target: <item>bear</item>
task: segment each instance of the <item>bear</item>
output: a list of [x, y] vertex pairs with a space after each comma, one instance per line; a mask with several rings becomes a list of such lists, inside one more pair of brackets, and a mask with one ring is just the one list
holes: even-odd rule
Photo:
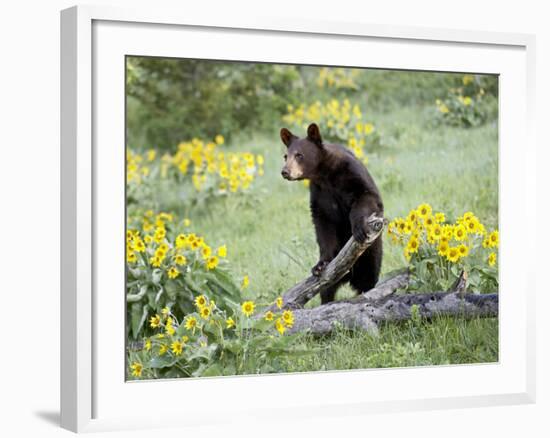
[[[360, 243], [366, 239], [366, 219], [374, 213], [383, 218], [384, 210], [381, 195], [374, 181], [364, 164], [347, 148], [341, 145], [323, 142], [318, 125], [313, 123], [308, 126], [306, 138], [299, 138], [285, 128], [280, 129], [280, 136], [287, 149], [281, 174], [288, 181], [309, 180], [310, 202], [310, 210], [320, 254], [319, 261], [312, 269], [312, 274], [318, 276], [352, 236]], [[383, 253], [382, 236], [380, 235], [366, 251], [359, 257], [350, 270], [336, 285], [321, 293], [321, 304], [333, 302], [338, 288], [347, 281], [358, 294], [371, 290], [378, 282]]]

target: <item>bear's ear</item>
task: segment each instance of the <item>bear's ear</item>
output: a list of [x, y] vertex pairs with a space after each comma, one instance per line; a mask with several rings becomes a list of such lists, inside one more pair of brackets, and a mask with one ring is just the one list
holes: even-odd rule
[[311, 123], [313, 124], [310, 124], [307, 130], [307, 138], [312, 142], [318, 145], [318, 146], [322, 146], [322, 140], [319, 128], [315, 123]]
[[294, 139], [298, 138], [292, 134], [288, 129], [284, 128], [282, 128], [280, 132], [280, 136], [283, 143], [288, 147], [289, 147], [291, 143]]

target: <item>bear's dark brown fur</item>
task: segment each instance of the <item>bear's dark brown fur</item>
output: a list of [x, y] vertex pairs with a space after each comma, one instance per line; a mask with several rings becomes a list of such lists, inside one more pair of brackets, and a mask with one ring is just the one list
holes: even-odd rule
[[[373, 212], [383, 217], [383, 203], [378, 189], [373, 179], [362, 162], [358, 160], [350, 150], [340, 145], [323, 143], [318, 126], [312, 123], [308, 128], [306, 138], [301, 139], [295, 136], [286, 128], [281, 129], [281, 138], [287, 149], [282, 175], [285, 179], [292, 180], [308, 179], [310, 183], [310, 208], [320, 252], [319, 262], [312, 269], [313, 275], [319, 275], [325, 267], [338, 253], [352, 235], [361, 243], [366, 238], [365, 221]], [[374, 287], [378, 280], [382, 259], [382, 237], [380, 236], [359, 258], [350, 271], [337, 285], [321, 294], [322, 303], [333, 301], [338, 287], [343, 283], [349, 281], [352, 287], [359, 293], [364, 292]]]

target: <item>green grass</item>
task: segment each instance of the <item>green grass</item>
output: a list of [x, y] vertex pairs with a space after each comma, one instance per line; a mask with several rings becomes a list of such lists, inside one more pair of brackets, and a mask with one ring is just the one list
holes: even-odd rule
[[[369, 157], [369, 170], [378, 184], [383, 196], [386, 217], [402, 216], [422, 202], [429, 202], [436, 211], [442, 211], [451, 219], [471, 209], [489, 229], [498, 226], [498, 195], [497, 126], [495, 121], [477, 128], [467, 129], [431, 126], [429, 108], [409, 106], [370, 116], [384, 136], [386, 146], [377, 151], [366, 151]], [[192, 218], [196, 232], [207, 237], [214, 244], [227, 244], [228, 258], [237, 277], [247, 274], [251, 279], [250, 287], [244, 291], [244, 298], [261, 302], [271, 300], [308, 275], [312, 266], [317, 262], [318, 250], [309, 211], [308, 189], [300, 182], [289, 183], [279, 176], [285, 150], [275, 129], [272, 133], [243, 138], [241, 142], [230, 144], [231, 149], [262, 153], [265, 157], [265, 175], [257, 179], [249, 195], [228, 197], [203, 209], [180, 213]], [[458, 319], [438, 319], [431, 322], [382, 326], [378, 338], [358, 332], [338, 332], [331, 336], [317, 339], [306, 335], [299, 341], [306, 346], [320, 350], [316, 354], [287, 360], [288, 372], [317, 370], [489, 362], [498, 361], [498, 321], [494, 319], [465, 321]], [[406, 265], [400, 249], [386, 241], [382, 274]], [[337, 293], [337, 299], [353, 295], [347, 286]], [[308, 306], [320, 305], [317, 297]]]

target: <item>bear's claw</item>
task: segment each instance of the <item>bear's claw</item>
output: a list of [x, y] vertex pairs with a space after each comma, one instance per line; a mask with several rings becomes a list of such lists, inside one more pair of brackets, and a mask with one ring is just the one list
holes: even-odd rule
[[319, 261], [312, 269], [311, 271], [313, 276], [320, 276], [323, 271], [329, 263], [328, 261]]

